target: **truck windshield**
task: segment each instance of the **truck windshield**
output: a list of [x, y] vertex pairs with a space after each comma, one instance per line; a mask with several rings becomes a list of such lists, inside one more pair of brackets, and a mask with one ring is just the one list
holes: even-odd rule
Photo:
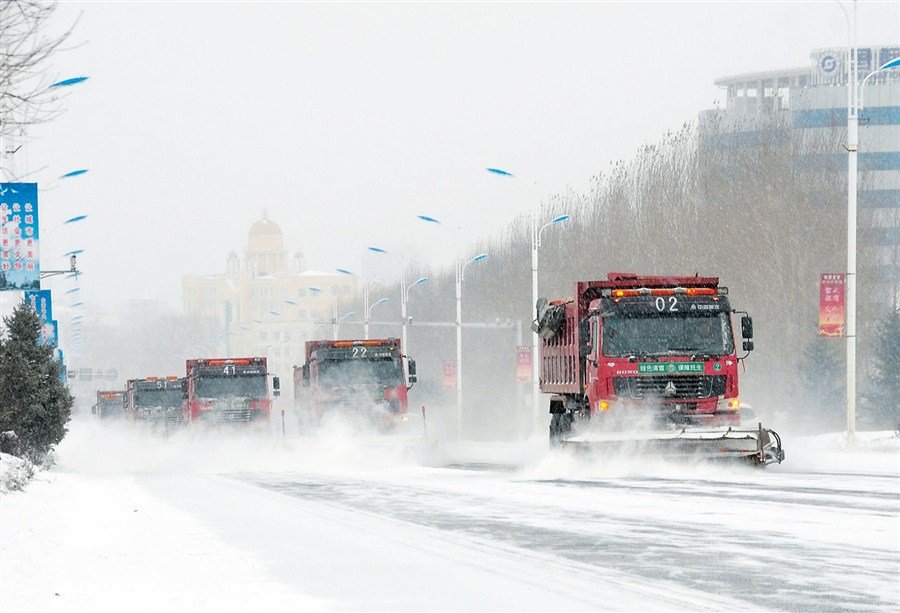
[[195, 384], [195, 395], [202, 398], [227, 398], [238, 397], [261, 398], [267, 396], [267, 384], [265, 376], [244, 376], [237, 375], [224, 377], [204, 377], [198, 378]]
[[399, 386], [402, 381], [402, 371], [399, 361], [391, 359], [355, 359], [351, 360], [326, 360], [319, 363], [318, 378], [319, 387], [343, 388], [358, 385], [370, 385]]
[[120, 396], [112, 398], [101, 398], [99, 402], [99, 407], [102, 415], [110, 415], [115, 413], [119, 413], [124, 411], [123, 397]]
[[621, 357], [633, 355], [690, 355], [695, 354], [728, 355], [734, 352], [734, 347], [730, 321], [726, 312], [715, 315], [701, 315], [697, 314], [683, 315], [629, 315], [603, 318], [603, 355], [611, 357]]
[[140, 408], [163, 407], [163, 408], [180, 407], [182, 403], [182, 393], [180, 389], [174, 388], [168, 389], [143, 389], [135, 391], [134, 398], [134, 406]]

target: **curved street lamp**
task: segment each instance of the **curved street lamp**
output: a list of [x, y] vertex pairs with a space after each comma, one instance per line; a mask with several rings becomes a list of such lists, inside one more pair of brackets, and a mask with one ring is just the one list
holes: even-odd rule
[[[531, 305], [532, 315], [539, 296], [539, 251], [543, 231], [549, 226], [569, 220], [571, 215], [561, 214], [539, 227], [538, 220], [540, 213], [540, 202], [534, 197], [532, 184], [511, 172], [497, 168], [486, 168], [488, 172], [492, 174], [516, 179], [525, 185], [532, 193], [531, 224], [532, 260], [532, 301]], [[540, 420], [540, 383], [539, 338], [536, 332], [532, 332], [532, 407], [534, 424], [535, 428]]]

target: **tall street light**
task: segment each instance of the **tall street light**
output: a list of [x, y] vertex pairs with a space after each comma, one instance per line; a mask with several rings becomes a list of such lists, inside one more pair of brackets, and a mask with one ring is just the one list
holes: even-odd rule
[[[401, 306], [401, 343], [402, 351], [407, 354], [409, 353], [407, 337], [407, 333], [408, 315], [407, 311], [409, 296], [409, 292], [413, 287], [428, 282], [428, 277], [421, 277], [411, 284], [407, 286], [406, 276], [408, 260], [402, 256], [396, 256], [405, 262], [401, 274], [400, 288], [401, 290], [400, 302]], [[386, 250], [376, 246], [369, 246], [368, 250], [374, 253], [386, 255], [394, 255]]]
[[351, 311], [338, 318], [335, 318], [334, 322], [333, 333], [333, 340], [338, 340], [339, 335], [338, 334], [338, 328], [340, 323], [346, 319], [355, 315], [355, 311]]
[[847, 257], [846, 290], [847, 315], [846, 320], [846, 352], [847, 436], [849, 445], [855, 444], [856, 426], [856, 347], [857, 328], [856, 324], [857, 308], [857, 224], [858, 138], [859, 112], [863, 109], [862, 97], [863, 89], [867, 81], [879, 72], [900, 68], [900, 57], [892, 59], [867, 75], [860, 84], [858, 70], [858, 53], [856, 45], [857, 18], [856, 13], [856, 3], [854, 0], [852, 15], [848, 15], [842, 4], [839, 4], [847, 20], [848, 34], [847, 67], [848, 115], [847, 145], [848, 157]]
[[369, 328], [372, 310], [377, 306], [385, 303], [389, 300], [385, 297], [380, 299], [374, 303], [368, 306], [366, 310], [366, 314], [364, 322], [364, 336], [365, 340], [369, 340]]
[[[461, 439], [462, 429], [462, 314], [462, 287], [465, 269], [470, 264], [483, 261], [489, 256], [485, 253], [479, 254], [463, 262], [460, 252], [456, 252], [455, 266], [456, 330], [456, 370], [457, 414], [458, 434]], [[438, 219], [429, 216], [417, 215], [418, 219], [427, 223], [444, 226]], [[459, 249], [459, 237], [457, 232], [457, 249]]]
[[408, 319], [407, 308], [409, 297], [409, 293], [411, 289], [428, 281], [428, 277], [421, 277], [411, 284], [405, 287], [405, 280], [401, 282], [401, 316], [402, 320], [401, 337], [402, 348], [404, 353], [409, 354], [407, 335], [407, 329]]
[[[531, 229], [532, 295], [531, 309], [532, 314], [539, 297], [539, 280], [538, 276], [539, 258], [539, 251], [543, 231], [552, 224], [564, 222], [571, 218], [568, 214], [558, 215], [542, 226], [538, 227], [538, 218], [540, 214], [540, 203], [532, 194]], [[540, 361], [539, 353], [540, 341], [537, 332], [533, 330], [532, 335], [532, 396], [533, 428], [539, 423], [540, 415]], [[498, 168], [486, 168], [489, 173], [500, 176], [517, 179], [532, 190], [532, 185], [511, 172]]]

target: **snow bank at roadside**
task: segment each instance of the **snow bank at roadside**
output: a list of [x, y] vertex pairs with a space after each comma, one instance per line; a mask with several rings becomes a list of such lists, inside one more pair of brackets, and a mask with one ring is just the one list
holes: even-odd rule
[[34, 467], [31, 462], [8, 454], [0, 453], [0, 493], [4, 494], [9, 492], [23, 489], [34, 474]]
[[[274, 579], [264, 563], [228, 542], [201, 520], [148, 493], [132, 476], [86, 476], [61, 467], [43, 473], [24, 492], [0, 497], [0, 611], [26, 611], [254, 611], [321, 610], [329, 605]], [[250, 513], [245, 521], [259, 521]]]

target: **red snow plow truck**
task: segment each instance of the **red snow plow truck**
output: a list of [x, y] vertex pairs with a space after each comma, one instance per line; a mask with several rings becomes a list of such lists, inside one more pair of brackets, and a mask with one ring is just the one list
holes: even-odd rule
[[[726, 290], [715, 277], [641, 276], [628, 273], [609, 273], [607, 280], [578, 282], [573, 297], [556, 301], [538, 300], [533, 328], [540, 338], [540, 391], [550, 395], [550, 441], [554, 444], [587, 448], [627, 448], [658, 449], [666, 455], [693, 455], [744, 459], [757, 464], [780, 463], [784, 457], [779, 435], [761, 425], [742, 427], [737, 365], [753, 350], [753, 325], [748, 314], [731, 310]], [[733, 314], [741, 313], [741, 349], [735, 342]]]
[[[182, 414], [185, 422], [245, 422], [268, 421], [272, 404], [272, 398], [269, 393], [267, 363], [265, 356], [248, 358], [209, 358], [189, 359], [186, 363], [186, 376], [183, 382], [183, 395]], [[272, 393], [276, 397], [280, 395], [280, 380], [276, 375], [273, 379]]]
[[407, 419], [408, 403], [408, 391], [416, 380], [416, 362], [403, 355], [400, 340], [395, 338], [382, 339], [329, 341], [323, 340], [306, 342], [306, 364], [294, 368], [295, 404], [306, 417], [318, 422], [328, 410], [336, 410], [362, 416], [384, 426]]

